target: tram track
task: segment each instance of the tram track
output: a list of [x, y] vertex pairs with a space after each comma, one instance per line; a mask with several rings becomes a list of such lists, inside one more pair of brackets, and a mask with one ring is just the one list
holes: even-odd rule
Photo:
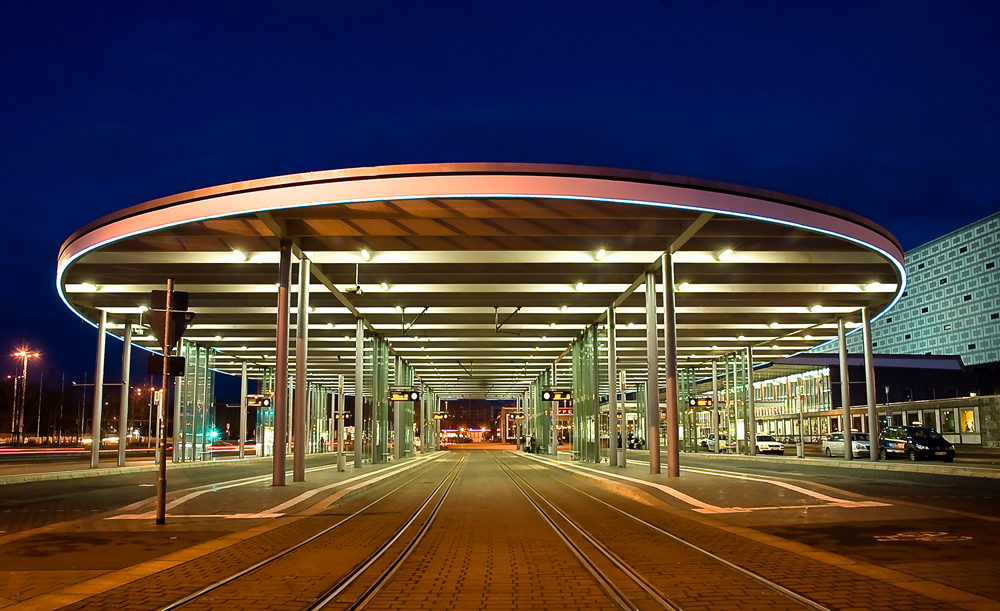
[[[382, 516], [399, 513], [410, 515], [402, 525], [395, 528], [374, 551], [368, 553], [334, 581], [312, 589], [317, 592], [300, 609], [307, 610], [328, 608], [347, 609], [361, 609], [369, 602], [411, 552], [429, 527], [466, 461], [463, 456], [445, 475], [416, 509], [398, 511], [382, 506], [401, 491], [414, 485], [415, 479], [402, 483], [333, 524], [241, 570], [208, 584], [189, 594], [157, 608], [157, 611], [173, 611], [178, 609], [214, 608], [227, 597], [219, 594], [223, 590], [241, 592], [243, 584], [252, 589], [261, 585], [261, 573], [283, 563], [286, 567], [303, 561], [295, 557], [306, 553], [317, 554], [316, 547], [322, 545], [325, 539], [337, 535], [340, 527], [367, 516]], [[341, 596], [353, 586], [363, 588], [362, 594], [344, 601]], [[270, 608], [270, 603], [278, 601], [267, 599], [261, 608]], [[427, 512], [431, 508], [428, 516], [422, 521], [418, 518]], [[406, 537], [415, 530], [416, 534]]]
[[[670, 611], [684, 611], [683, 603], [666, 594], [654, 583], [655, 579], [645, 575], [626, 560], [623, 555], [582, 525], [581, 521], [572, 517], [500, 459], [494, 457], [497, 463], [594, 578], [617, 609], [626, 610], [666, 609]], [[794, 608], [805, 608], [814, 611], [832, 611], [830, 608], [726, 559], [661, 527], [617, 507], [565, 481], [546, 474], [544, 476], [592, 502], [629, 518], [648, 535], [662, 536], [703, 558], [708, 559], [725, 570], [747, 579], [794, 604]], [[543, 505], [553, 514], [549, 516]], [[641, 536], [642, 532], [635, 532], [634, 536]], [[534, 475], [545, 471], [532, 471]], [[628, 591], [636, 593], [629, 597]]]

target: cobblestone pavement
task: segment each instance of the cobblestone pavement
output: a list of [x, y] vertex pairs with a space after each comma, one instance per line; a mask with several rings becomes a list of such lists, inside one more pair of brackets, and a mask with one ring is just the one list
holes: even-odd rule
[[381, 593], [371, 602], [370, 609], [410, 609], [461, 610], [557, 609], [576, 610], [613, 609], [607, 597], [514, 485], [501, 473], [495, 462], [483, 453], [473, 453], [468, 466], [453, 490], [437, 521], [415, 552]]
[[[428, 461], [405, 461], [343, 473], [324, 471], [310, 474], [309, 481], [277, 489], [260, 483], [191, 496], [165, 527], [153, 527], [147, 519], [109, 520], [116, 512], [105, 512], [0, 536], [0, 607], [5, 611], [27, 609], [153, 609], [256, 562], [340, 520], [403, 482], [413, 482], [397, 499], [238, 583], [219, 589], [189, 609], [300, 609], [384, 541], [463, 455], [469, 458], [434, 525], [369, 608], [378, 609], [612, 609], [605, 593], [492, 458], [500, 458], [687, 611], [718, 609], [782, 610], [802, 607], [755, 581], [583, 495], [589, 494], [834, 610], [863, 609], [1000, 609], [1000, 567], [993, 559], [1000, 520], [959, 516], [914, 503], [868, 503], [874, 499], [813, 482], [775, 484], [763, 476], [737, 478], [693, 472], [672, 480], [639, 467], [626, 470], [628, 480], [611, 477], [610, 467], [561, 462], [558, 469], [543, 458], [508, 452], [455, 451]], [[287, 504], [279, 517], [232, 518], [234, 513], [263, 510], [275, 503]], [[722, 511], [696, 512], [700, 501]], [[651, 601], [636, 596], [635, 605], [645, 611]]]

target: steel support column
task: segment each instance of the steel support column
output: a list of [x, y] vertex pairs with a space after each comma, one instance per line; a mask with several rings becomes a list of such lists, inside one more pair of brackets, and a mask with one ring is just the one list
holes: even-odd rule
[[756, 424], [755, 401], [753, 384], [754, 380], [753, 361], [753, 347], [749, 345], [746, 349], [746, 354], [747, 362], [746, 366], [747, 378], [747, 395], [746, 404], [747, 408], [749, 432], [748, 454], [752, 456], [757, 454], [756, 437]]
[[845, 333], [845, 323], [841, 317], [838, 322], [839, 363], [841, 382], [842, 416], [843, 420], [844, 446], [845, 460], [849, 461], [853, 460], [853, 453], [851, 427], [851, 406], [847, 357], [847, 349]]
[[241, 364], [240, 408], [240, 414], [239, 457], [241, 459], [245, 458], [246, 426], [247, 426], [247, 396], [248, 390], [247, 363], [244, 359]]
[[122, 363], [122, 376], [121, 401], [119, 413], [118, 450], [117, 464], [121, 467], [125, 465], [128, 430], [127, 424], [129, 411], [130, 387], [130, 362], [132, 342], [132, 324], [130, 319], [126, 319], [123, 344]]
[[[101, 426], [103, 403], [103, 393], [106, 334], [107, 324], [107, 314], [106, 310], [99, 310], [98, 336], [94, 388], [94, 397], [92, 419], [91, 468], [97, 468], [99, 464], [99, 454], [102, 436]], [[26, 390], [26, 380], [24, 380], [25, 388]]]
[[337, 448], [337, 464], [338, 472], [345, 472], [345, 458], [343, 450], [344, 442], [344, 429], [346, 412], [344, 406], [345, 395], [344, 384], [344, 377], [341, 373], [338, 378], [336, 405], [337, 413], [335, 414], [336, 422]]
[[721, 440], [719, 428], [719, 409], [718, 394], [719, 390], [718, 383], [718, 363], [717, 359], [713, 359], [712, 364], [712, 410], [711, 414], [712, 422], [710, 429], [714, 440], [714, 452], [718, 454], [721, 450]]
[[879, 452], [879, 429], [876, 408], [876, 388], [870, 319], [870, 311], [867, 306], [862, 308], [863, 338], [864, 349], [868, 415], [869, 424], [870, 462], [876, 462], [880, 459]]
[[311, 263], [310, 259], [302, 258], [299, 262], [298, 300], [296, 318], [295, 363], [295, 387], [293, 413], [293, 482], [305, 481], [305, 456], [307, 444], [306, 424], [309, 395], [307, 382], [308, 364], [309, 287]]
[[[676, 322], [674, 276], [672, 253], [663, 253], [661, 257], [661, 271], [663, 286], [664, 314], [664, 342], [666, 375], [665, 392], [668, 462], [668, 477], [679, 477], [679, 431]], [[657, 455], [659, 452], [659, 434], [655, 439]], [[651, 445], [650, 450], [652, 456], [653, 450]]]
[[364, 327], [363, 320], [358, 318], [356, 322], [355, 352], [355, 391], [354, 414], [354, 467], [359, 469], [362, 465], [362, 436], [363, 428], [364, 364]]
[[274, 413], [274, 430], [272, 476], [272, 486], [285, 486], [285, 465], [287, 441], [286, 437], [288, 424], [288, 357], [291, 267], [291, 241], [282, 240], [280, 246], [276, 333], [276, 345]]
[[[550, 404], [550, 442], [551, 446], [550, 451], [551, 455], [558, 459], [558, 402], [553, 400]], [[554, 389], [558, 387], [557, 378], [557, 363], [553, 362], [551, 368], [551, 375], [550, 386]]]
[[647, 431], [647, 447], [649, 451], [650, 474], [660, 474], [659, 433], [658, 350], [656, 304], [655, 277], [654, 272], [647, 272], [645, 276], [645, 287], [647, 374], [646, 403], [645, 407]]
[[608, 371], [609, 391], [608, 409], [609, 417], [609, 466], [618, 467], [618, 432], [617, 381], [615, 308], [613, 304], [607, 310]]
[[[404, 454], [403, 449], [404, 444], [403, 433], [403, 402], [390, 402], [393, 412], [393, 459], [398, 460], [402, 459]], [[401, 357], [397, 355], [394, 360], [394, 384], [398, 387], [402, 386], [404, 382], [403, 362]]]

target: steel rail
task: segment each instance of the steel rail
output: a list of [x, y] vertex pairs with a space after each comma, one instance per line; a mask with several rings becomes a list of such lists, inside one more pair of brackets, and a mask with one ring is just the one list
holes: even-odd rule
[[[385, 494], [334, 524], [316, 533], [301, 541], [222, 579], [205, 586], [198, 590], [165, 606], [158, 608], [157, 611], [172, 611], [197, 599], [221, 587], [248, 575], [299, 549], [334, 530], [367, 511], [405, 487], [413, 483], [411, 479], [394, 488]], [[426, 500], [420, 509], [427, 504]], [[434, 463], [426, 463], [430, 465]]]
[[665, 608], [671, 611], [682, 611], [681, 607], [661, 592], [634, 568], [580, 525], [577, 521], [571, 518], [551, 502], [540, 492], [519, 475], [514, 473], [507, 465], [500, 463], [507, 471], [508, 477], [516, 478], [536, 495], [558, 515], [578, 532], [595, 548], [631, 579], [654, 600]]
[[664, 535], [681, 544], [704, 555], [774, 591], [791, 599], [815, 611], [834, 611], [816, 601], [812, 600], [758, 574], [721, 557], [654, 524], [633, 515], [568, 483], [549, 476], [550, 478], [575, 491], [659, 533]]
[[[543, 497], [497, 458], [493, 456], [498, 465], [522, 494], [543, 518], [578, 560], [583, 568], [589, 572], [599, 587], [616, 607], [624, 611], [638, 611], [638, 607], [630, 602], [629, 597], [615, 584], [613, 579], [600, 569], [581, 547], [571, 540], [568, 535], [525, 490], [518, 480], [533, 491], [543, 501], [555, 510], [565, 520], [579, 530], [577, 526]], [[621, 571], [670, 611], [681, 611], [680, 608], [665, 601], [655, 590], [650, 591], [644, 581], [636, 572], [626, 565], [620, 564], [597, 543], [588, 539], [594, 547], [610, 558]]]
[[360, 577], [377, 561], [385, 554], [388, 550], [418, 518], [420, 515], [446, 483], [447, 485], [430, 514], [420, 528], [417, 534], [398, 555], [392, 562], [346, 610], [353, 611], [364, 608], [382, 589], [410, 555], [434, 521], [444, 501], [448, 496], [460, 473], [460, 468], [464, 466], [468, 457], [466, 454], [445, 477], [406, 523], [397, 530], [393, 537], [381, 546], [347, 575], [305, 607], [303, 611], [311, 611], [323, 608], [333, 601]]

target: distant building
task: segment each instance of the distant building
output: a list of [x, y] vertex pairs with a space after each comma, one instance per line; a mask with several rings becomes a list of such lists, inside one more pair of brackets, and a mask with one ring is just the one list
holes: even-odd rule
[[[874, 352], [882, 354], [959, 355], [965, 367], [992, 380], [990, 386], [975, 390], [987, 394], [997, 394], [1000, 390], [992, 385], [1000, 383], [1000, 371], [1000, 211], [905, 253], [908, 284], [899, 302], [886, 314], [872, 324], [872, 343]], [[861, 332], [855, 332], [847, 337], [848, 352], [856, 354], [863, 352]], [[815, 348], [815, 352], [837, 352], [837, 342]], [[912, 399], [936, 398], [916, 395]]]

